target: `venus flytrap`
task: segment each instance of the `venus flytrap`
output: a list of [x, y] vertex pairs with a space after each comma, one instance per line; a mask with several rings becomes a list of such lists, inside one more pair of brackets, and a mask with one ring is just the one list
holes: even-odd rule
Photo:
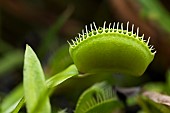
[[112, 113], [113, 111], [113, 110], [122, 108], [123, 106], [122, 102], [118, 100], [118, 99], [115, 92], [111, 89], [113, 88], [105, 82], [100, 82], [102, 83], [97, 83], [93, 85], [93, 86], [89, 88], [85, 91], [83, 93], [79, 98], [78, 102], [77, 103], [76, 108], [74, 113]]
[[[126, 30], [123, 30], [123, 22], [121, 25], [121, 29], [119, 29], [119, 23], [115, 24], [115, 22], [111, 28], [111, 23], [107, 29], [105, 21], [102, 29], [101, 27], [97, 28], [95, 24], [94, 25], [90, 24], [90, 30], [89, 32], [87, 26], [85, 26], [85, 33], [83, 29], [82, 33], [71, 42], [68, 42], [70, 46], [69, 51], [74, 63], [80, 72], [84, 74], [88, 74], [109, 73], [118, 73], [126, 75], [130, 75], [139, 76], [143, 74], [147, 67], [152, 61], [156, 52], [149, 44], [150, 36], [146, 42], [144, 39], [144, 35], [139, 36], [139, 27], [136, 33], [133, 32], [134, 28], [133, 24], [131, 33], [128, 29], [129, 27], [129, 22], [127, 22]], [[111, 113], [116, 105], [118, 105], [117, 108], [121, 108], [121, 103], [117, 100], [108, 86], [104, 88], [103, 87], [104, 84], [100, 84], [86, 90], [80, 97], [76, 107], [75, 113]], [[97, 96], [94, 97], [95, 91]], [[104, 92], [105, 93], [101, 93], [101, 91]]]
[[[149, 45], [149, 37], [147, 42], [144, 39], [144, 35], [139, 36], [139, 27], [136, 33], [134, 33], [134, 25], [132, 25], [132, 31], [128, 30], [129, 26], [129, 22], [127, 22], [126, 30], [123, 30], [123, 24], [121, 24], [121, 29], [119, 29], [119, 23], [111, 25], [110, 23], [108, 29], [106, 26], [106, 21], [102, 27], [97, 28], [95, 24], [96, 23], [90, 24], [90, 31], [88, 31], [87, 25], [84, 32], [84, 29], [81, 34], [77, 37], [72, 42], [68, 42], [70, 46], [69, 51], [74, 63], [64, 70], [57, 74], [46, 80], [45, 79], [42, 67], [36, 55], [29, 45], [27, 45], [25, 53], [24, 64], [24, 97], [24, 101], [19, 103], [13, 111], [19, 111], [19, 110], [25, 101], [26, 105], [28, 113], [39, 113], [37, 112], [46, 113], [50, 113], [51, 111], [49, 100], [50, 93], [60, 84], [72, 77], [79, 75], [86, 75], [102, 73], [118, 73], [122, 74], [129, 75], [139, 76], [143, 74], [147, 67], [152, 61], [156, 52], [153, 48], [154, 47]], [[98, 100], [94, 100], [93, 96], [91, 92], [95, 92], [93, 88], [89, 90], [81, 96], [76, 108], [75, 113], [79, 113], [83, 109], [84, 113], [99, 112], [98, 110], [105, 106], [106, 110], [113, 110], [107, 106], [112, 107], [113, 103], [111, 102], [119, 103], [117, 99], [116, 100], [111, 97], [115, 97], [109, 87], [102, 88], [98, 84], [97, 87], [101, 89], [102, 93], [98, 90], [97, 89], [96, 95]], [[89, 108], [86, 103], [82, 103], [85, 101], [93, 106]], [[108, 93], [103, 93], [107, 88]], [[104, 98], [106, 99], [100, 99], [100, 97]], [[81, 72], [81, 74], [78, 73]]]
[[87, 27], [86, 25], [85, 30], [86, 31], [82, 30], [82, 34], [78, 34], [80, 35], [74, 39], [76, 40], [72, 40], [72, 43], [68, 42], [70, 46], [69, 51], [74, 63], [78, 69], [81, 73], [88, 73], [92, 74], [101, 73], [118, 73], [128, 75], [140, 76], [144, 73], [147, 67], [152, 61], [156, 52], [155, 50], [154, 52], [153, 46], [149, 45], [150, 36], [146, 42], [144, 39], [144, 35], [140, 36], [139, 35], [139, 28], [137, 28], [137, 32], [136, 33], [132, 32], [134, 31], [134, 25], [132, 25], [132, 31], [128, 30], [129, 26], [129, 22], [127, 22], [126, 30], [123, 30], [123, 22], [121, 25], [121, 29], [119, 29], [119, 23], [115, 24], [115, 22], [112, 26], [110, 23], [108, 28], [106, 27], [106, 23], [105, 21], [103, 27], [101, 27], [97, 28], [95, 24], [96, 23], [90, 24], [90, 32]]

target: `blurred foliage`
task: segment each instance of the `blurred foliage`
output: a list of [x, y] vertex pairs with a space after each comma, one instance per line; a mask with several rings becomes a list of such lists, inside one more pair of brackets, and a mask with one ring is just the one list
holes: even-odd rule
[[148, 0], [150, 1], [144, 0], [139, 0], [140, 3], [142, 7], [142, 16], [143, 18], [147, 18], [158, 23], [163, 30], [169, 33], [170, 31], [170, 15], [168, 11], [160, 4], [159, 0]]
[[11, 93], [7, 95], [3, 100], [1, 104], [1, 112], [6, 113], [12, 112], [18, 104], [20, 100], [23, 95], [23, 88], [21, 83], [20, 85], [18, 85], [15, 89], [10, 92]]
[[[155, 59], [146, 72], [142, 77], [138, 78], [116, 75], [112, 76], [106, 75], [100, 75], [82, 78], [72, 78], [57, 87], [58, 90], [54, 91], [51, 102], [52, 108], [53, 110], [57, 107], [62, 109], [66, 108], [68, 109], [60, 112], [72, 112], [81, 93], [86, 89], [95, 83], [105, 80], [106, 81], [113, 86], [115, 85], [127, 87], [136, 86], [142, 86], [143, 91], [153, 91], [165, 94], [166, 95], [170, 95], [170, 78], [169, 74], [166, 74], [170, 66], [170, 50], [169, 52], [170, 44], [170, 9], [169, 7], [170, 1], [166, 0], [92, 0], [94, 1], [76, 0], [72, 1], [68, 0], [14, 0], [16, 1], [8, 0], [1, 0], [0, 3], [0, 85], [0, 93], [1, 111], [6, 111], [9, 106], [21, 104], [18, 109], [23, 108], [19, 111], [24, 113], [25, 109], [23, 106], [24, 100], [19, 100], [22, 94], [22, 89], [20, 85], [22, 83], [23, 75], [22, 70], [24, 54], [25, 44], [29, 44], [33, 47], [41, 61], [45, 72], [46, 78], [50, 78], [52, 75], [56, 75], [73, 63], [69, 55], [68, 46], [66, 41], [76, 36], [82, 30], [83, 26], [92, 22], [95, 21], [98, 27], [102, 25], [103, 21], [107, 21], [107, 23], [117, 21], [126, 23], [128, 21], [140, 27], [140, 35], [145, 34], [146, 37], [151, 36], [151, 42], [155, 47], [157, 51]], [[165, 106], [155, 102], [144, 96], [139, 95], [139, 104], [141, 107], [141, 112], [158, 112], [160, 106], [164, 106], [167, 110]], [[138, 96], [127, 97], [128, 106], [134, 105], [138, 105], [137, 100]], [[152, 106], [154, 110], [149, 111], [148, 108]], [[10, 108], [12, 111], [14, 108]]]

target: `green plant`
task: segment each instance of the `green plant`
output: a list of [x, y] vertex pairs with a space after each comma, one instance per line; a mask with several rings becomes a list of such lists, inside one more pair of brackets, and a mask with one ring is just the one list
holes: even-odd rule
[[103, 112], [107, 113], [111, 113], [113, 110], [122, 108], [123, 106], [122, 102], [118, 100], [118, 99], [115, 93], [112, 89], [112, 87], [105, 82], [100, 82], [102, 83], [97, 83], [88, 89], [80, 96], [78, 101], [77, 104], [75, 111], [75, 113], [103, 113]]
[[[95, 30], [93, 30], [91, 24], [91, 31], [89, 32], [86, 25], [86, 33], [83, 32], [71, 45], [70, 43], [70, 54], [73, 59], [74, 63], [62, 71], [54, 75], [47, 79], [45, 79], [45, 76], [39, 60], [38, 58], [30, 46], [27, 45], [26, 48], [24, 60], [24, 69], [23, 71], [24, 75], [23, 86], [13, 92], [17, 94], [23, 95], [23, 97], [9, 96], [15, 100], [11, 102], [3, 102], [1, 105], [5, 107], [0, 112], [7, 113], [9, 111], [13, 113], [18, 113], [22, 106], [26, 103], [26, 108], [28, 113], [51, 113], [51, 107], [49, 99], [51, 95], [58, 85], [62, 83], [70, 78], [75, 77], [79, 77], [83, 75], [96, 74], [101, 73], [99, 72], [108, 73], [106, 72], [134, 75], [138, 76], [143, 74], [143, 73], [149, 64], [153, 59], [156, 52], [153, 52], [153, 46], [148, 46], [149, 38], [147, 42], [144, 41], [144, 36], [140, 37], [138, 35], [139, 32], [138, 29], [136, 34], [133, 33], [133, 29], [134, 25], [132, 25], [132, 32], [128, 31], [128, 22], [127, 25], [127, 30], [123, 30], [123, 24], [121, 24], [121, 29], [119, 29], [119, 23], [117, 24], [117, 28], [115, 28], [115, 22], [112, 29], [109, 23], [109, 28], [105, 28], [105, 22], [102, 28], [97, 29], [94, 23]], [[124, 106], [118, 99], [116, 95], [111, 86], [104, 83], [98, 83], [93, 86], [85, 91], [80, 97], [77, 103], [75, 113], [103, 113], [105, 112], [110, 113], [115, 110], [120, 109]], [[66, 110], [63, 110], [59, 112], [66, 112]], [[11, 100], [6, 99], [7, 101]]]
[[144, 39], [144, 35], [141, 37], [139, 37], [139, 27], [137, 30], [137, 34], [133, 32], [134, 28], [133, 24], [131, 33], [128, 29], [129, 21], [127, 24], [127, 29], [123, 31], [123, 22], [121, 25], [121, 29], [119, 29], [119, 23], [117, 24], [117, 28], [115, 28], [115, 23], [114, 23], [112, 28], [110, 23], [108, 28], [105, 27], [106, 21], [103, 26], [103, 28], [99, 27], [97, 30], [95, 23], [94, 24], [94, 29], [92, 28], [92, 24], [90, 25], [91, 29], [89, 32], [86, 25], [86, 27], [85, 34], [83, 29], [82, 34], [79, 34], [79, 35], [78, 39], [76, 36], [75, 40], [76, 41], [72, 40], [72, 45], [70, 42], [70, 48], [69, 50], [72, 58], [79, 71], [82, 73], [87, 73], [94, 74], [96, 73], [107, 72], [125, 74], [138, 76], [142, 75], [145, 71], [147, 67], [153, 59], [156, 52], [152, 52], [153, 48], [154, 47], [149, 45], [148, 46], [150, 37], [146, 43]]

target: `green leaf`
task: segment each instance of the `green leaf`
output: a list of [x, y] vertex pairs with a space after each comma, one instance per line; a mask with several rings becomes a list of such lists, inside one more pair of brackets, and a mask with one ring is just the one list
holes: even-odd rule
[[1, 104], [1, 112], [4, 113], [9, 113], [13, 111], [18, 105], [23, 95], [23, 88], [21, 83], [20, 85], [19, 85], [4, 98]]
[[25, 102], [25, 98], [23, 97], [22, 97], [19, 102], [15, 108], [11, 113], [18, 113], [22, 106], [23, 106]]
[[52, 88], [60, 84], [66, 80], [74, 76], [78, 75], [78, 71], [75, 65], [74, 64], [68, 67], [68, 68], [57, 74], [53, 76], [46, 81], [47, 82], [47, 86], [50, 88]]
[[[47, 86], [46, 86], [44, 74], [40, 63], [36, 55], [33, 50], [32, 50], [30, 46], [27, 45], [26, 47], [24, 63], [24, 94], [26, 101], [27, 112], [30, 113], [34, 112], [33, 111], [37, 113], [50, 113], [51, 111], [50, 105], [49, 98], [47, 94], [48, 93], [43, 93], [47, 91]], [[45, 97], [43, 99], [43, 105], [40, 106], [37, 106], [38, 102], [41, 97]], [[35, 107], [40, 107], [38, 111], [34, 111]], [[41, 106], [43, 106], [42, 108]]]
[[[21, 98], [23, 95], [22, 89], [21, 85], [19, 86], [15, 89], [15, 90], [11, 92], [11, 94], [6, 97], [3, 102], [1, 106], [1, 109], [3, 113], [8, 113], [12, 111], [14, 112], [12, 113], [18, 113], [15, 111], [19, 111], [19, 110], [25, 102], [26, 101], [22, 101], [26, 99], [22, 98], [21, 100]], [[61, 72], [50, 78], [46, 81], [49, 88], [52, 88], [60, 84], [71, 77], [76, 76], [74, 75], [78, 75], [78, 73], [77, 68], [73, 65], [70, 66], [65, 70]], [[40, 97], [39, 96], [39, 101], [37, 98], [37, 103], [40, 104], [41, 104], [45, 101], [43, 99], [41, 102], [41, 99], [45, 97], [45, 95]], [[35, 111], [38, 109], [36, 108], [35, 107], [33, 111]], [[37, 107], [37, 104], [33, 105], [36, 107]], [[47, 92], [43, 92], [44, 94]]]
[[76, 108], [75, 113], [111, 113], [115, 110], [113, 109], [118, 109], [122, 108], [122, 104], [117, 98], [115, 94], [112, 89], [112, 87], [108, 85], [104, 82], [100, 83], [98, 83], [93, 86], [85, 91], [80, 97], [76, 106]]

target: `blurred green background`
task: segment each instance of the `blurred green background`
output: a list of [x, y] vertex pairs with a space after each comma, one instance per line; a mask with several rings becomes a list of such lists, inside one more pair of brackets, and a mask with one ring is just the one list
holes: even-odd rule
[[[154, 46], [157, 52], [154, 61], [149, 66], [146, 72], [143, 76], [138, 78], [118, 76], [114, 76], [110, 83], [125, 86], [139, 86], [148, 82], [165, 81], [165, 75], [170, 65], [170, 0], [73, 0], [4, 0], [0, 0], [0, 94], [1, 96], [0, 101], [15, 87], [22, 82], [23, 76], [22, 69], [23, 71], [23, 60], [25, 45], [28, 44], [34, 49], [42, 64], [47, 78], [61, 71], [70, 65], [72, 61], [69, 55], [67, 41], [78, 35], [84, 27], [86, 25], [88, 25], [94, 21], [98, 26], [102, 26], [104, 21], [107, 21], [107, 27], [109, 23], [120, 22], [126, 24], [129, 20], [130, 24], [135, 24], [135, 28], [140, 27], [140, 35], [145, 34], [146, 41], [150, 35], [151, 39], [150, 44]], [[87, 77], [70, 81], [61, 86], [61, 94], [59, 97], [65, 92], [72, 92], [76, 93], [78, 89], [83, 89], [88, 87], [97, 81], [107, 80], [107, 77], [99, 78], [91, 77]]]

